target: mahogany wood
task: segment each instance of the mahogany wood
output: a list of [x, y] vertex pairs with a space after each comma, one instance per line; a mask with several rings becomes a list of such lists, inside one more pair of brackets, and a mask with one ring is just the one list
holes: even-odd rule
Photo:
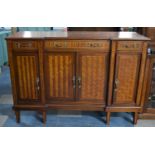
[[[143, 93], [142, 89], [144, 78], [144, 72], [146, 57], [147, 42], [149, 39], [143, 36], [133, 32], [80, 32], [19, 32], [7, 38], [8, 51], [12, 85], [14, 101], [13, 109], [15, 110], [17, 122], [20, 120], [20, 110], [32, 110], [41, 111], [43, 116], [43, 122], [46, 123], [46, 111], [52, 109], [75, 110], [82, 110], [103, 111], [107, 112], [107, 124], [109, 124], [111, 112], [131, 112], [135, 113], [134, 118], [134, 123], [136, 123], [138, 113], [141, 112], [144, 104], [141, 98]], [[116, 85], [117, 87], [117, 93], [116, 90]]]
[[[16, 83], [18, 98], [19, 102], [21, 100], [32, 100], [36, 101], [40, 99], [40, 84], [38, 61], [38, 55], [35, 53], [34, 52], [32, 53], [28, 52], [30, 53], [22, 52], [18, 53], [14, 52], [13, 55], [14, 63], [15, 67], [14, 69], [15, 73]], [[37, 86], [37, 82], [36, 84], [37, 80], [38, 81], [38, 85]]]
[[[114, 40], [131, 41], [138, 41], [136, 40], [142, 41], [142, 40], [146, 41], [150, 40], [150, 39], [146, 37], [135, 32], [108, 32], [96, 31], [98, 32], [92, 31], [79, 31], [65, 32], [45, 31], [47, 32], [43, 31], [38, 32], [34, 31], [23, 31], [16, 33], [7, 37], [7, 40], [13, 39], [16, 43], [19, 41], [24, 41], [28, 40], [28, 39], [32, 41], [41, 40], [65, 40], [63, 41], [70, 40], [88, 40], [86, 41], [93, 40]], [[29, 44], [27, 44], [27, 48], [30, 48]], [[25, 45], [26, 47], [26, 44]]]

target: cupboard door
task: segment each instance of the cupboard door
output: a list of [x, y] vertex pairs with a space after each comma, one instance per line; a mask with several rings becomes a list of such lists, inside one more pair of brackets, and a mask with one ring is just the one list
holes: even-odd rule
[[45, 71], [45, 80], [46, 98], [49, 100], [74, 100], [75, 96], [74, 97], [76, 84], [75, 73], [75, 57], [74, 53], [60, 52], [47, 52], [49, 53], [45, 53], [45, 57], [44, 61], [45, 65], [44, 67]]
[[15, 63], [14, 69], [16, 76], [15, 75], [17, 89], [18, 93], [18, 100], [21, 101], [31, 100], [32, 101], [36, 101], [40, 99], [40, 87], [39, 74], [38, 57], [37, 53], [33, 53], [27, 52], [29, 53], [23, 52], [14, 52], [14, 65]]
[[117, 52], [116, 57], [115, 79], [114, 84], [114, 94], [113, 103], [116, 104], [131, 104], [135, 105], [136, 104], [137, 90], [139, 79], [140, 67], [141, 53], [135, 52], [136, 53], [128, 52]]
[[79, 100], [88, 101], [95, 101], [94, 104], [97, 102], [101, 102], [105, 104], [106, 100], [107, 85], [108, 73], [109, 55], [109, 53], [94, 53], [88, 52], [90, 53], [80, 53], [78, 56], [78, 77], [77, 75], [78, 84], [77, 89], [78, 87], [78, 94]]

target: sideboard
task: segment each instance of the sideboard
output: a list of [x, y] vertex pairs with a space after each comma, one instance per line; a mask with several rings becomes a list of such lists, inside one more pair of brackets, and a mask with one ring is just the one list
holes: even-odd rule
[[25, 110], [31, 110], [40, 111], [43, 115], [43, 122], [46, 123], [46, 112], [51, 109], [74, 110], [83, 110], [102, 111], [107, 113], [107, 124], [110, 124], [110, 116], [112, 112], [131, 112], [134, 114], [133, 121], [136, 125], [138, 117], [138, 113], [142, 111], [144, 103], [142, 99], [145, 67], [147, 52], [147, 44], [150, 39], [134, 32], [88, 32], [82, 31], [74, 32], [26, 32], [19, 32], [11, 36], [7, 37], [8, 52], [14, 103], [13, 108], [15, 111], [16, 117], [16, 121], [20, 123], [20, 111]]

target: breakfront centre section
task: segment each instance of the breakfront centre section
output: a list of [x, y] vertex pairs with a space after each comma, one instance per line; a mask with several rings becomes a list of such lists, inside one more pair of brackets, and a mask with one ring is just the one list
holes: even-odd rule
[[81, 32], [19, 32], [7, 38], [8, 51], [9, 57], [9, 63], [10, 67], [14, 102], [13, 109], [15, 110], [17, 122], [20, 122], [20, 111], [25, 110], [33, 110], [42, 112], [43, 116], [43, 122], [46, 122], [46, 112], [51, 109], [74, 110], [83, 110], [102, 111], [107, 113], [107, 122], [109, 125], [110, 119], [110, 114], [113, 112], [134, 112], [134, 123], [137, 122], [138, 113], [141, 112], [144, 104], [141, 99], [142, 95], [142, 92], [147, 50], [147, 42], [149, 39], [143, 36], [133, 32]]

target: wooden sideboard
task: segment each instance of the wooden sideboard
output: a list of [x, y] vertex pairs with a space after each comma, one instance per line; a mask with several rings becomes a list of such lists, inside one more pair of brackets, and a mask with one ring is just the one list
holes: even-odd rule
[[133, 32], [80, 32], [19, 32], [7, 38], [8, 51], [13, 93], [14, 104], [13, 109], [15, 110], [17, 122], [20, 122], [20, 110], [34, 110], [42, 112], [43, 116], [43, 122], [46, 122], [46, 111], [52, 109], [75, 110], [82, 110], [103, 111], [107, 113], [107, 124], [110, 124], [110, 116], [111, 112], [134, 112], [134, 123], [137, 122], [138, 113], [142, 111], [144, 104], [141, 99], [143, 91], [144, 74], [146, 59], [148, 38]]

